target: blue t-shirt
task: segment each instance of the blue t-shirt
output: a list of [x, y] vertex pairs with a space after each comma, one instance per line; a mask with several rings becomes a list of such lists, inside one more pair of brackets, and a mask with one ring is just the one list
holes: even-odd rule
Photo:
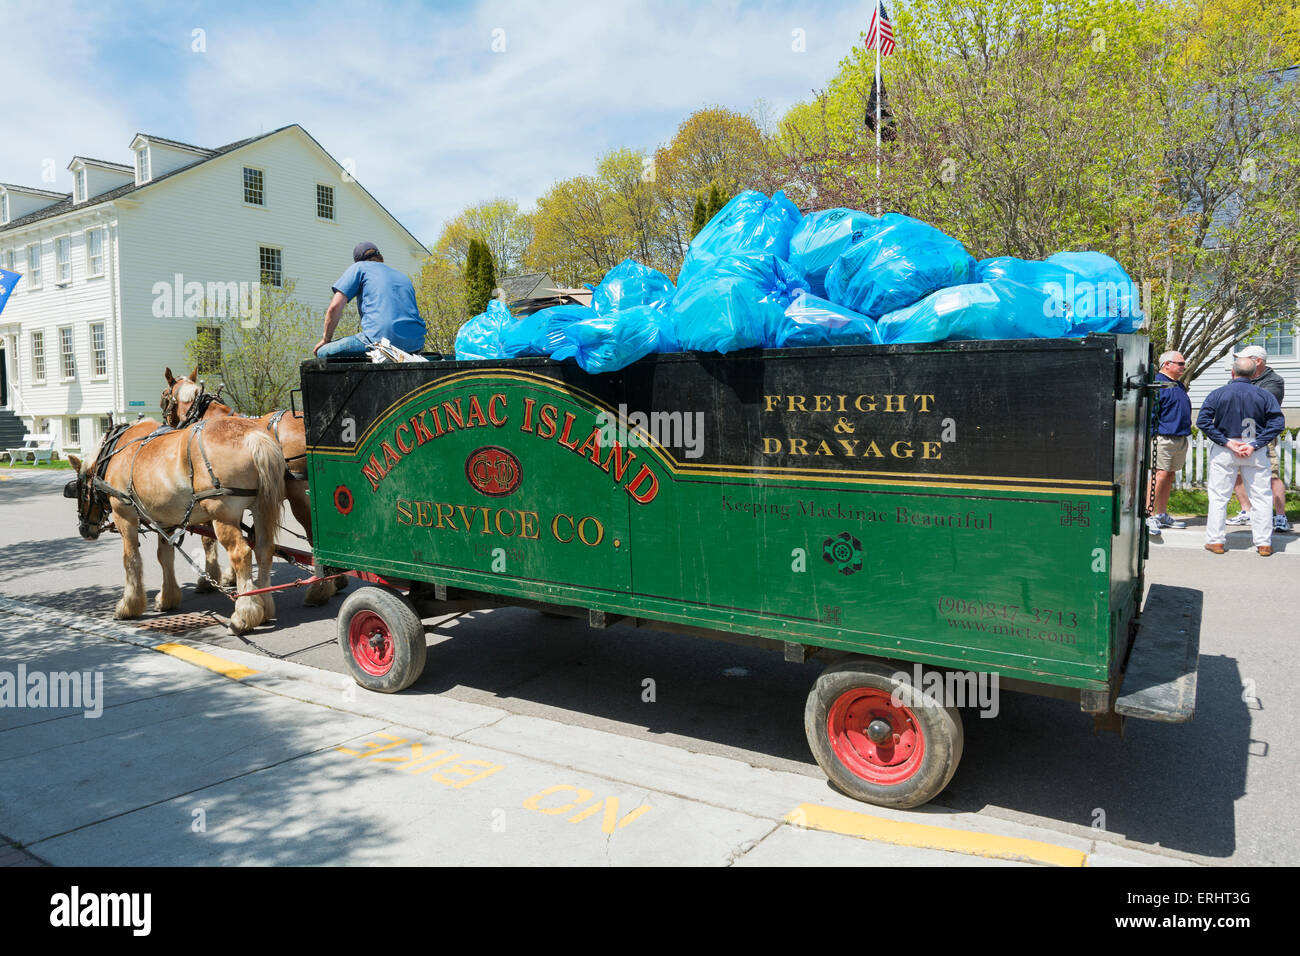
[[420, 352], [424, 346], [426, 326], [418, 311], [413, 284], [408, 276], [381, 262], [363, 261], [352, 264], [333, 286], [333, 290], [342, 294], [350, 301], [357, 298], [363, 336], [374, 342], [385, 337], [394, 345], [408, 352]]

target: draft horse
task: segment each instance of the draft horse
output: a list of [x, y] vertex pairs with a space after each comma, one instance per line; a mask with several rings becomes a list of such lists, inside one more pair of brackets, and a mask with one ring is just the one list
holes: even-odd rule
[[[150, 420], [110, 427], [92, 461], [84, 463], [72, 455], [68, 458], [78, 476], [65, 487], [64, 496], [77, 498], [80, 536], [91, 541], [112, 525], [122, 535], [125, 588], [114, 614], [117, 619], [137, 618], [147, 609], [139, 539], [141, 529], [158, 532], [158, 559], [163, 571], [163, 585], [154, 604], [158, 611], [177, 608], [182, 597], [174, 572], [174, 530], [190, 525], [212, 524], [216, 537], [229, 555], [239, 593], [253, 588], [252, 552], [240, 528], [244, 512], [251, 509], [254, 513], [258, 587], [269, 586], [272, 557], [285, 493], [281, 448], [269, 435], [238, 420], [215, 420], [198, 428], [174, 430]], [[229, 626], [233, 634], [243, 634], [276, 615], [270, 593], [237, 598]]]
[[[283, 410], [279, 410], [260, 417], [242, 420], [257, 422], [279, 443], [283, 452], [286, 495], [292, 513], [304, 530], [308, 543], [312, 542], [312, 527], [306, 464], [306, 441], [304, 420]], [[164, 423], [172, 427], [182, 428], [200, 421], [236, 417], [234, 410], [216, 395], [207, 392], [199, 381], [197, 368], [188, 376], [175, 377], [169, 367], [164, 372], [166, 387], [160, 399]], [[333, 594], [346, 586], [346, 576], [318, 581], [307, 588], [303, 601], [306, 606], [325, 604]], [[207, 572], [214, 580], [218, 579], [219, 564], [215, 548], [209, 539], [205, 544]], [[315, 576], [323, 577], [323, 569], [315, 567]]]

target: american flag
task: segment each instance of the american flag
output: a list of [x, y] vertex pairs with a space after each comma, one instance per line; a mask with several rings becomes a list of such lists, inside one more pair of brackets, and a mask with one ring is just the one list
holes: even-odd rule
[[881, 56], [889, 56], [893, 51], [895, 46], [892, 25], [885, 10], [883, 3], [878, 3], [873, 13], [866, 37], [865, 46], [868, 50], [876, 48], [877, 36], [879, 40], [879, 51]]

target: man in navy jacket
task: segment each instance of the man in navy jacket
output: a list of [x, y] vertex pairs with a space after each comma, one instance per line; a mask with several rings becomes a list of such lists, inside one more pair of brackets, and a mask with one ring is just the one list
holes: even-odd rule
[[1263, 556], [1271, 555], [1272, 507], [1267, 446], [1283, 429], [1285, 420], [1277, 401], [1271, 394], [1251, 383], [1256, 368], [1253, 359], [1241, 356], [1233, 362], [1233, 381], [1207, 395], [1198, 416], [1197, 427], [1214, 442], [1210, 455], [1207, 488], [1209, 498], [1205, 549], [1218, 554], [1225, 553], [1226, 505], [1239, 472], [1250, 497], [1252, 538], [1258, 553]]

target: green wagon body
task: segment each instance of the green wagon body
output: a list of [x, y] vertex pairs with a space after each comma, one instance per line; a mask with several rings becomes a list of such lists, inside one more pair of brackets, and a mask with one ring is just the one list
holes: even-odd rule
[[1063, 687], [1102, 690], [1108, 686], [1141, 594], [1140, 484], [1143, 465], [1143, 390], [1123, 385], [1147, 365], [1147, 342], [1134, 336], [1096, 336], [1083, 340], [980, 342], [918, 347], [791, 350], [733, 357], [658, 356], [616, 375], [592, 376], [548, 360], [380, 365], [307, 363], [303, 370], [316, 557], [323, 564], [526, 600], [1004, 675]]
[[508, 604], [584, 614], [595, 627], [615, 621], [771, 646], [796, 661], [828, 650], [833, 661], [811, 691], [805, 722], [812, 752], [834, 782], [858, 798], [903, 807], [926, 801], [945, 786], [960, 759], [962, 732], [957, 709], [919, 693], [897, 665], [998, 675], [1002, 686], [1075, 699], [1104, 726], [1116, 727], [1123, 714], [1175, 721], [1190, 719], [1195, 695], [1196, 644], [1189, 628], [1144, 642], [1161, 654], [1142, 661], [1134, 699], [1121, 698], [1120, 684], [1133, 653], [1142, 598], [1151, 347], [1141, 336], [1096, 335], [1081, 339], [783, 350], [725, 356], [654, 355], [618, 373], [596, 376], [551, 360], [385, 364], [311, 361], [302, 366], [315, 556], [324, 567], [361, 571], [406, 596], [355, 591], [340, 609], [339, 640], [354, 677], [373, 690], [398, 691], [418, 678], [426, 657], [421, 618], [457, 609]]

